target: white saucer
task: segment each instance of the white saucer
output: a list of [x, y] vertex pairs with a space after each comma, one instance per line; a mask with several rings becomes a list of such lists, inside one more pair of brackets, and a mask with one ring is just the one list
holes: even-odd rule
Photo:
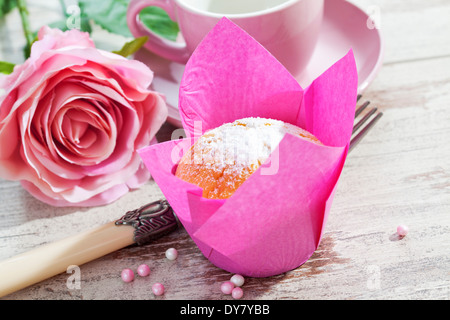
[[[373, 24], [366, 13], [354, 5], [344, 0], [325, 0], [324, 20], [315, 51], [305, 71], [296, 77], [300, 85], [305, 88], [316, 78], [350, 50], [353, 49], [356, 61], [359, 79], [358, 90], [360, 94], [372, 82], [382, 64], [383, 44], [381, 34], [377, 28], [373, 28]], [[154, 72], [154, 79], [152, 85], [152, 89], [164, 94], [169, 108], [168, 122], [178, 127], [182, 127], [178, 107], [178, 98], [179, 86], [184, 70], [184, 65], [166, 60], [144, 49], [142, 49], [136, 53], [134, 58], [147, 64]]]

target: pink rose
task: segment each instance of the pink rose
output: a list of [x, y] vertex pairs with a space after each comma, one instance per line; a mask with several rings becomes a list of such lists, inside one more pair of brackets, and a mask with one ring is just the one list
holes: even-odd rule
[[137, 188], [147, 181], [150, 177], [136, 150], [150, 144], [167, 116], [167, 109], [163, 96], [148, 89], [153, 77], [152, 71], [142, 63], [124, 58], [118, 55], [97, 49], [87, 33], [74, 30], [64, 32], [43, 26], [38, 35], [39, 40], [33, 45], [30, 58], [23, 64], [16, 66], [13, 73], [0, 79], [0, 88], [5, 91], [0, 99], [0, 177], [9, 180], [20, 180], [24, 188], [38, 199], [55, 206], [90, 206], [107, 204], [121, 197], [131, 189]]

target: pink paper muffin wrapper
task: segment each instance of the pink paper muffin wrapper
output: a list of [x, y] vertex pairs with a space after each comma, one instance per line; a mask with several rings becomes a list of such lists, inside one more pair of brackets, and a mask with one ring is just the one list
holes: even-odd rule
[[[358, 81], [355, 59], [351, 51], [315, 80], [305, 89], [301, 88], [293, 76], [265, 49], [258, 42], [228, 19], [223, 17], [204, 39], [188, 61], [180, 86], [179, 106], [183, 127], [188, 135], [186, 139], [170, 141], [140, 149], [139, 153], [148, 169], [188, 233], [206, 258], [218, 267], [230, 272], [253, 277], [265, 277], [280, 274], [298, 267], [310, 258], [319, 245], [338, 181], [346, 159], [354, 119]], [[182, 156], [199, 136], [208, 130], [244, 117], [256, 117], [276, 119], [296, 125], [314, 134], [325, 145], [321, 146], [287, 133], [269, 159], [227, 200], [203, 199], [201, 188], [181, 180], [174, 175], [177, 164]]]

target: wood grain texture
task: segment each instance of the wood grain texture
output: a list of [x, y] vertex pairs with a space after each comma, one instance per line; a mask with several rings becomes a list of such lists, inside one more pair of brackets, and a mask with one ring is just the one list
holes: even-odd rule
[[[450, 296], [450, 41], [450, 2], [445, 0], [418, 1], [384, 0], [380, 1], [352, 0], [366, 11], [375, 5], [380, 9], [380, 19], [386, 48], [384, 65], [375, 80], [364, 93], [363, 100], [369, 100], [383, 111], [384, 116], [350, 155], [345, 166], [320, 246], [310, 259], [297, 269], [270, 278], [247, 278], [243, 288], [245, 299], [278, 299], [282, 300], [325, 299], [431, 299], [448, 300]], [[4, 299], [178, 299], [232, 299], [220, 293], [220, 283], [230, 278], [230, 274], [213, 266], [202, 255], [183, 228], [144, 247], [131, 247], [123, 249], [81, 266], [81, 289], [68, 289], [66, 282], [71, 274], [62, 274], [5, 297]], [[41, 203], [30, 196], [21, 188], [20, 183], [0, 180], [0, 259], [4, 259], [32, 248], [116, 219], [129, 210], [162, 197], [162, 193], [152, 180], [145, 187], [130, 193], [113, 204], [95, 208], [55, 208]], [[14, 44], [10, 49], [20, 46], [20, 33], [16, 41], [3, 35], [19, 33], [12, 19], [2, 22], [0, 60], [8, 56], [7, 40]], [[134, 269], [143, 262], [151, 267], [151, 277], [137, 278], [130, 284], [123, 283], [120, 278], [121, 269], [128, 267]], [[167, 288], [163, 297], [156, 297], [150, 292], [153, 282], [162, 282]], [[163, 256], [168, 247], [175, 247], [179, 252], [178, 260], [170, 261]], [[400, 238], [395, 234], [398, 224], [407, 224], [411, 230], [406, 237]], [[175, 128], [166, 123], [158, 136], [167, 140]], [[48, 12], [37, 5], [38, 12]], [[49, 12], [45, 19], [53, 14]]]

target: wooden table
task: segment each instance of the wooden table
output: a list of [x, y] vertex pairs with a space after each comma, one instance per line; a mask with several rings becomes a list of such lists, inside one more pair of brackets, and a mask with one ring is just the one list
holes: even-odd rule
[[[244, 290], [246, 299], [278, 299], [283, 300], [306, 299], [433, 299], [446, 300], [450, 298], [450, 28], [450, 2], [445, 0], [379, 0], [352, 0], [367, 11], [375, 4], [379, 10], [381, 26], [385, 42], [385, 60], [381, 71], [364, 93], [364, 99], [369, 100], [384, 112], [383, 118], [349, 156], [344, 169], [321, 244], [311, 258], [299, 268], [274, 277], [246, 279]], [[182, 227], [173, 233], [146, 246], [125, 248], [81, 266], [81, 289], [69, 289], [66, 282], [71, 274], [61, 274], [3, 298], [8, 299], [204, 299], [232, 299], [220, 293], [220, 282], [230, 279], [230, 274], [212, 265], [203, 256]], [[141, 206], [144, 198], [148, 202], [161, 198], [163, 194], [152, 180], [140, 190], [131, 192], [111, 205], [91, 208], [55, 208], [39, 202], [22, 189], [19, 183], [0, 180], [0, 260], [119, 218], [124, 212]], [[0, 22], [1, 36], [0, 60], [20, 62], [23, 39], [17, 13], [13, 12], [5, 21]], [[37, 27], [59, 14], [50, 1], [30, 1], [30, 13], [43, 18], [32, 22]], [[121, 282], [120, 273], [123, 268], [136, 268], [142, 263], [150, 264], [152, 277], [136, 279], [132, 284]], [[158, 281], [167, 286], [164, 296], [156, 298], [151, 292], [151, 285]], [[178, 260], [170, 261], [164, 257], [165, 250], [171, 246], [179, 250]], [[398, 224], [406, 224], [411, 231], [402, 240], [395, 234]], [[159, 136], [168, 136], [174, 127], [166, 123]]]

